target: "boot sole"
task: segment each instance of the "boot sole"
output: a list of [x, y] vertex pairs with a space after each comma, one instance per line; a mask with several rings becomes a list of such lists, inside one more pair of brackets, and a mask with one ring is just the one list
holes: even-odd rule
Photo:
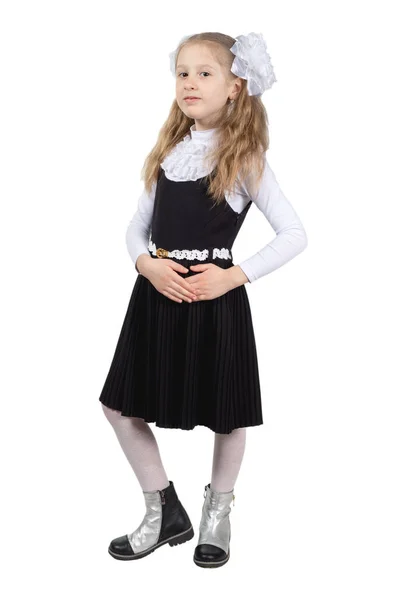
[[230, 556], [230, 552], [229, 550], [227, 556], [223, 561], [215, 562], [199, 561], [195, 558], [193, 558], [194, 561], [197, 566], [205, 568], [216, 568], [224, 565], [229, 560]]
[[189, 529], [184, 532], [171, 537], [164, 540], [160, 542], [146, 550], [136, 554], [132, 555], [123, 555], [113, 552], [109, 546], [108, 550], [109, 554], [113, 557], [119, 560], [133, 560], [142, 558], [148, 555], [153, 552], [160, 547], [167, 543], [172, 547], [177, 545], [182, 544], [190, 540], [194, 537], [194, 531], [192, 525]]

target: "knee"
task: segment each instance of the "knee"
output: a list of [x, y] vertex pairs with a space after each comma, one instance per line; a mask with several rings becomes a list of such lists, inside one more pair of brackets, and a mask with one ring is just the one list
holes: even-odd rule
[[109, 407], [101, 403], [102, 408], [104, 413], [108, 420], [111, 424], [115, 423], [120, 417], [121, 419], [121, 411], [116, 410]]
[[125, 424], [129, 423], [131, 426], [135, 425], [138, 430], [147, 430], [148, 426], [142, 418], [136, 417], [122, 416], [121, 411], [107, 407], [106, 405], [102, 404], [103, 411], [109, 421], [113, 427], [119, 426], [120, 427], [126, 426]]

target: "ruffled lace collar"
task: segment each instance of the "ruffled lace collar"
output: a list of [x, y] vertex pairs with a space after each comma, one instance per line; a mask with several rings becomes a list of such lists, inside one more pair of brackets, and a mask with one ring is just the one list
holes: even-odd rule
[[208, 153], [215, 142], [215, 136], [216, 128], [205, 130], [196, 130], [194, 123], [190, 128], [190, 132], [177, 144], [164, 159], [161, 165], [168, 179], [176, 181], [186, 181], [190, 180], [194, 181], [207, 175], [216, 165], [207, 165], [203, 157]]

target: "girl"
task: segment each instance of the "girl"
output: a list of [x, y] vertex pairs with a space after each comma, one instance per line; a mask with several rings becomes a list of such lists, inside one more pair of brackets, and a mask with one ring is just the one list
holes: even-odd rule
[[[170, 56], [171, 68], [176, 81], [176, 97], [154, 147], [146, 159], [143, 170], [145, 186], [126, 234], [128, 250], [138, 273], [109, 371], [99, 400], [138, 479], [145, 497], [146, 514], [135, 532], [113, 539], [108, 550], [114, 558], [125, 560], [142, 558], [168, 542], [171, 546], [190, 540], [194, 535], [192, 524], [163, 466], [156, 440], [148, 423], [153, 422], [158, 427], [192, 430], [196, 425], [206, 426], [215, 433], [211, 483], [206, 485], [198, 543], [193, 557], [196, 564], [203, 567], [217, 567], [226, 563], [230, 555], [230, 504], [245, 448], [246, 428], [263, 424], [257, 354], [251, 314], [245, 283], [252, 283], [291, 260], [307, 246], [307, 237], [299, 218], [280, 188], [265, 156], [269, 145], [268, 118], [260, 95], [276, 81], [263, 36], [253, 33], [235, 38], [215, 32], [186, 36]], [[276, 238], [237, 266], [233, 264], [232, 245], [253, 202], [276, 231]]]

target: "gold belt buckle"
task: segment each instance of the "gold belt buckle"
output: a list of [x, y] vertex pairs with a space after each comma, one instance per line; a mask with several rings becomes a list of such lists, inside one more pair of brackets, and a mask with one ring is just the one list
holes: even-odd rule
[[156, 254], [158, 258], [167, 257], [168, 257], [168, 250], [166, 250], [162, 248], [157, 248], [156, 250]]

